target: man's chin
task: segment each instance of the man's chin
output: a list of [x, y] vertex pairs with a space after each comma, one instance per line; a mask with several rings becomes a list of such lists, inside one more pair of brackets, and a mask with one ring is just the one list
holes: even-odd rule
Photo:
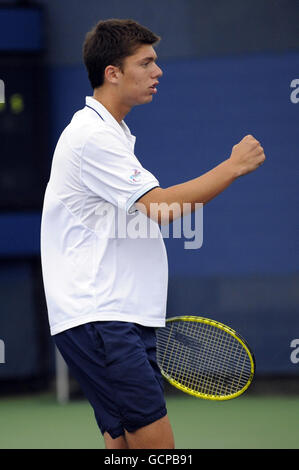
[[143, 96], [143, 97], [138, 99], [131, 103], [130, 107], [132, 108], [132, 107], [140, 105], [145, 104], [152, 102], [153, 98], [153, 96], [151, 95], [146, 95], [148, 96]]
[[144, 104], [152, 102], [153, 98], [153, 95], [149, 95], [145, 97], [141, 100], [140, 100], [139, 104]]

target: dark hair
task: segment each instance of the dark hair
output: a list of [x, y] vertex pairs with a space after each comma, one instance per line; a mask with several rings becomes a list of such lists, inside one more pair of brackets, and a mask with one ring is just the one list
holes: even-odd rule
[[127, 57], [133, 54], [140, 45], [145, 44], [151, 45], [159, 42], [160, 37], [155, 34], [147, 28], [130, 19], [110, 19], [103, 21], [99, 21], [93, 29], [87, 33], [83, 46], [83, 59], [88, 72], [89, 80], [93, 89], [101, 86], [104, 82], [104, 74], [105, 68], [109, 65], [119, 66], [122, 70], [123, 60]]

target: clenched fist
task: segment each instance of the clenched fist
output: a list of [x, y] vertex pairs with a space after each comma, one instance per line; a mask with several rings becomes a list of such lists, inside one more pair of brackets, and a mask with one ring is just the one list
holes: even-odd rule
[[247, 135], [237, 144], [233, 147], [231, 155], [229, 159], [230, 163], [234, 166], [237, 176], [242, 176], [251, 172], [257, 169], [265, 160], [265, 156], [263, 148], [257, 140], [251, 135]]

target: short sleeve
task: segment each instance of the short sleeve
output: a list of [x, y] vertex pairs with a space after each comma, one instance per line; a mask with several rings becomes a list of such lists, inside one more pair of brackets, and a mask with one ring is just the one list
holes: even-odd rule
[[133, 204], [144, 194], [155, 187], [159, 186], [158, 180], [147, 170], [142, 166], [134, 154], [125, 143], [120, 135], [115, 130], [108, 127], [95, 132], [89, 136], [82, 150], [81, 163], [81, 178], [83, 183], [93, 192], [105, 200], [123, 209], [128, 213], [134, 212]]

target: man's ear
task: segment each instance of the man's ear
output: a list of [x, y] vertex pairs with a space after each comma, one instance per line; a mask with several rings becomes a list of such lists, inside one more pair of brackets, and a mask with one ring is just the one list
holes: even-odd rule
[[109, 82], [114, 84], [115, 82], [116, 84], [120, 76], [121, 72], [120, 68], [116, 66], [110, 65], [105, 68], [105, 79]]

